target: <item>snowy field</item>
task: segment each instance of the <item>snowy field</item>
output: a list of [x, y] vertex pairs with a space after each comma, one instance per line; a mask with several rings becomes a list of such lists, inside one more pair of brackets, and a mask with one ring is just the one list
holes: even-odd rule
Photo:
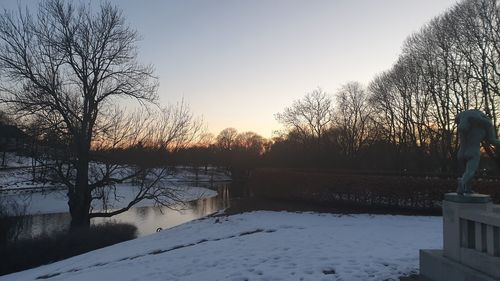
[[385, 215], [345, 215], [259, 211], [226, 217], [211, 217], [191, 222], [154, 234], [101, 249], [65, 260], [33, 269], [0, 277], [0, 280], [55, 280], [77, 281], [100, 280], [187, 280], [336, 280], [341, 281], [397, 280], [400, 276], [416, 272], [418, 268], [418, 249], [442, 248], [442, 226], [440, 217], [395, 216]]

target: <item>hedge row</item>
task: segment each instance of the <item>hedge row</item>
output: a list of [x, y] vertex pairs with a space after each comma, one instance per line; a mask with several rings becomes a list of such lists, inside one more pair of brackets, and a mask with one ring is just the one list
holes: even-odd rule
[[[23, 270], [50, 263], [114, 244], [133, 239], [137, 237], [137, 229], [134, 225], [122, 223], [107, 223], [99, 225], [93, 225], [88, 229], [83, 229], [72, 232], [63, 231], [49, 235], [43, 235], [35, 238], [10, 241], [5, 244], [0, 244], [0, 252], [3, 259], [0, 263], [0, 275], [6, 274]], [[44, 279], [43, 275], [42, 277], [36, 279]]]
[[[338, 171], [316, 170], [272, 169], [266, 168], [253, 171], [248, 182], [250, 188], [256, 197], [271, 199], [300, 200], [325, 203], [334, 202], [345, 202], [371, 206], [384, 206], [413, 209], [439, 209], [444, 193], [455, 192], [457, 187], [457, 179], [440, 177], [380, 175], [366, 174], [340, 173]], [[500, 180], [490, 179], [477, 179], [473, 185], [476, 192], [490, 194], [497, 204], [500, 200]]]

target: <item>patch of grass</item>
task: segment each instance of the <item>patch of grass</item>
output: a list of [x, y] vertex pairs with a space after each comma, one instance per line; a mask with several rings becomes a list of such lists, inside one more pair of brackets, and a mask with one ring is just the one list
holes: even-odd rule
[[136, 238], [137, 236], [137, 229], [134, 225], [124, 224], [106, 223], [108, 224], [96, 225], [92, 226], [88, 229], [75, 230], [71, 232], [62, 232], [53, 234], [49, 236], [42, 236], [30, 239], [24, 239], [15, 241], [2, 246], [0, 250], [4, 258], [0, 265], [0, 275], [2, 275], [27, 269], [64, 259], [87, 252], [121, 242]]

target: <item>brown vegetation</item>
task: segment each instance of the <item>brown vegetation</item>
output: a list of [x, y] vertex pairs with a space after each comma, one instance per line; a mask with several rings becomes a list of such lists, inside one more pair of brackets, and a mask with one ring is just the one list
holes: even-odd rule
[[[457, 180], [449, 177], [433, 177], [417, 175], [378, 175], [366, 173], [352, 173], [328, 170], [308, 169], [257, 169], [252, 174], [248, 184], [254, 196], [269, 199], [305, 201], [326, 204], [348, 203], [360, 206], [384, 206], [392, 208], [418, 210], [430, 210], [439, 211], [439, 205], [445, 193], [455, 191], [457, 187]], [[478, 192], [490, 194], [496, 202], [500, 201], [500, 179], [479, 179], [474, 185]]]

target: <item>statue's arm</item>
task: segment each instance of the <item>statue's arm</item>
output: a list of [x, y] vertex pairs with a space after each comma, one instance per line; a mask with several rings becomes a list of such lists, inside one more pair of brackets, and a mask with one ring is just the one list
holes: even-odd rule
[[487, 129], [487, 134], [486, 138], [488, 142], [500, 148], [500, 142], [497, 137], [494, 130], [493, 126], [492, 125], [488, 131]]
[[497, 137], [495, 132], [494, 127], [490, 119], [485, 116], [480, 116], [476, 121], [485, 129], [486, 133], [486, 135], [485, 140], [491, 144], [495, 145], [495, 146], [500, 148], [500, 141]]

